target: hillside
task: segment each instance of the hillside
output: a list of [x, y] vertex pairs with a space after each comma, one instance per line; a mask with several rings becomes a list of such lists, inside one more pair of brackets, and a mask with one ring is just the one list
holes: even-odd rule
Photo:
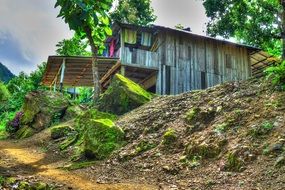
[[202, 91], [191, 92], [175, 96], [167, 96], [159, 97], [139, 108], [123, 116], [117, 121], [117, 125], [122, 127], [126, 134], [127, 145], [114, 154], [112, 158], [98, 166], [80, 170], [83, 173], [87, 173], [91, 178], [103, 183], [127, 181], [155, 184], [163, 189], [202, 189], [284, 189], [285, 173], [284, 160], [285, 138], [285, 96], [285, 92], [277, 92], [266, 82], [255, 79], [249, 81], [229, 83]]
[[0, 80], [4, 82], [8, 82], [10, 79], [14, 77], [14, 74], [4, 65], [0, 62]]
[[[118, 118], [114, 125], [120, 127], [124, 133], [124, 143], [109, 158], [95, 161], [83, 159], [74, 163], [69, 161], [77, 144], [72, 144], [74, 133], [73, 129], [76, 122], [85, 127], [90, 126], [88, 120], [93, 123], [99, 115], [89, 113], [82, 116], [86, 120], [72, 120], [77, 116], [67, 117], [68, 122], [60, 123], [31, 137], [14, 144], [10, 141], [3, 143], [1, 154], [6, 156], [0, 167], [5, 168], [5, 176], [15, 175], [15, 171], [23, 179], [31, 180], [26, 174], [42, 181], [46, 181], [56, 187], [62, 186], [80, 188], [79, 184], [86, 182], [89, 188], [108, 189], [281, 189], [285, 189], [285, 183], [285, 92], [278, 91], [268, 82], [262, 79], [251, 79], [246, 81], [228, 83], [205, 90], [195, 91], [174, 96], [163, 96], [157, 97], [140, 107]], [[65, 129], [59, 138], [53, 138], [52, 132], [61, 128]], [[23, 155], [32, 152], [31, 156], [18, 158], [16, 163], [12, 162], [21, 150]], [[60, 167], [71, 170], [62, 177]], [[91, 129], [86, 135], [93, 134]], [[70, 146], [62, 150], [63, 145]], [[40, 155], [41, 161], [35, 160]], [[133, 188], [137, 185], [141, 188]], [[54, 105], [50, 106], [54, 109]]]

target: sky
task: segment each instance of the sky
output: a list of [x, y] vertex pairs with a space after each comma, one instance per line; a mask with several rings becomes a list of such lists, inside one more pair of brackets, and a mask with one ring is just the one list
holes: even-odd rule
[[[55, 55], [56, 45], [59, 41], [72, 37], [73, 32], [69, 30], [68, 25], [64, 23], [62, 19], [57, 17], [59, 10], [54, 8], [55, 0], [0, 0], [0, 61], [5, 65], [15, 74], [17, 74], [22, 71], [29, 73], [36, 69], [37, 65], [47, 60], [49, 55]], [[152, 5], [158, 18], [155, 23], [155, 24], [164, 26], [173, 27], [178, 24], [181, 24], [186, 27], [191, 27], [192, 31], [200, 34], [206, 30], [205, 25], [206, 20], [205, 11], [201, 0], [152, 0]]]

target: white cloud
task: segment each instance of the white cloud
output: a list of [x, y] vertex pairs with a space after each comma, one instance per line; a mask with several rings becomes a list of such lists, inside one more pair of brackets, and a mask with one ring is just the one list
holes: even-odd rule
[[207, 22], [207, 18], [205, 14], [205, 10], [202, 4], [202, 0], [152, 0], [152, 5], [155, 11], [155, 13], [158, 17], [156, 24], [171, 27], [173, 27], [178, 24], [181, 24], [186, 27], [190, 27], [191, 28], [193, 32], [197, 33], [202, 34], [204, 30], [206, 30], [205, 22], [206, 23]]
[[[0, 0], [0, 46], [3, 41], [6, 41], [4, 34], [10, 34], [17, 43], [23, 58], [30, 63], [29, 65], [17, 62], [15, 58], [11, 57], [0, 60], [10, 68], [16, 74], [21, 70], [29, 72], [35, 69], [37, 64], [47, 60], [47, 56], [55, 54], [56, 44], [60, 40], [71, 37], [73, 32], [69, 30], [68, 25], [63, 22], [61, 18], [56, 18], [58, 13], [58, 9], [54, 9], [55, 0]], [[201, 33], [205, 28], [206, 17], [204, 13], [204, 9], [202, 5], [202, 1], [198, 0], [153, 0], [152, 4], [158, 17], [156, 24], [172, 27], [179, 23], [185, 26], [189, 26], [196, 33]], [[2, 57], [0, 51], [0, 57]]]
[[[68, 28], [68, 27], [60, 18], [56, 18], [59, 10], [54, 9], [55, 0], [42, 1], [36, 0], [0, 0], [0, 30], [7, 33], [11, 34], [13, 38], [17, 40], [23, 56], [27, 61], [31, 62], [30, 71], [34, 69], [36, 65], [42, 62], [47, 60], [48, 55], [55, 54], [55, 44], [62, 39], [71, 37], [72, 33]], [[21, 63], [13, 63], [11, 67], [13, 71], [14, 70], [18, 70], [12, 68], [19, 67]], [[4, 61], [2, 61], [5, 65]]]

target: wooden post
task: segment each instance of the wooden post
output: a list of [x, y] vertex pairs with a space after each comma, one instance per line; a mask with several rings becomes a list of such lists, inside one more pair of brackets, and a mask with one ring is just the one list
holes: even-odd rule
[[280, 0], [281, 5], [282, 9], [281, 16], [281, 30], [282, 28], [281, 33], [282, 49], [282, 61], [284, 61], [285, 59], [285, 0]]
[[56, 76], [53, 88], [53, 91], [56, 92], [57, 82], [57, 78]]
[[122, 28], [121, 29], [120, 33], [121, 31], [120, 36], [120, 44], [121, 42], [120, 46], [121, 44], [120, 51], [120, 59], [122, 60], [123, 55], [124, 43], [124, 32]]
[[61, 70], [60, 85], [60, 92], [62, 92], [63, 88], [63, 84], [65, 69], [65, 64], [66, 60], [64, 57]]
[[125, 66], [121, 66], [121, 72], [120, 70], [121, 75], [125, 76]]

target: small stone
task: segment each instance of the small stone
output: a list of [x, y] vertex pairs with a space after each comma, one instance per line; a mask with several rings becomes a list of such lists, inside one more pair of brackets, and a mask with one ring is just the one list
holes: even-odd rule
[[223, 108], [222, 106], [218, 106], [216, 111], [219, 112], [221, 112]]
[[166, 165], [162, 167], [164, 168], [163, 169], [167, 171], [170, 171], [170, 167]]
[[280, 167], [284, 165], [285, 163], [285, 157], [283, 156], [279, 156], [281, 157], [278, 157], [275, 163], [275, 167]]
[[279, 143], [275, 143], [277, 144], [273, 144], [273, 145], [269, 147], [269, 152], [276, 152], [284, 150], [283, 149], [283, 144]]
[[273, 126], [276, 128], [280, 126], [280, 123], [277, 121], [273, 123]]

